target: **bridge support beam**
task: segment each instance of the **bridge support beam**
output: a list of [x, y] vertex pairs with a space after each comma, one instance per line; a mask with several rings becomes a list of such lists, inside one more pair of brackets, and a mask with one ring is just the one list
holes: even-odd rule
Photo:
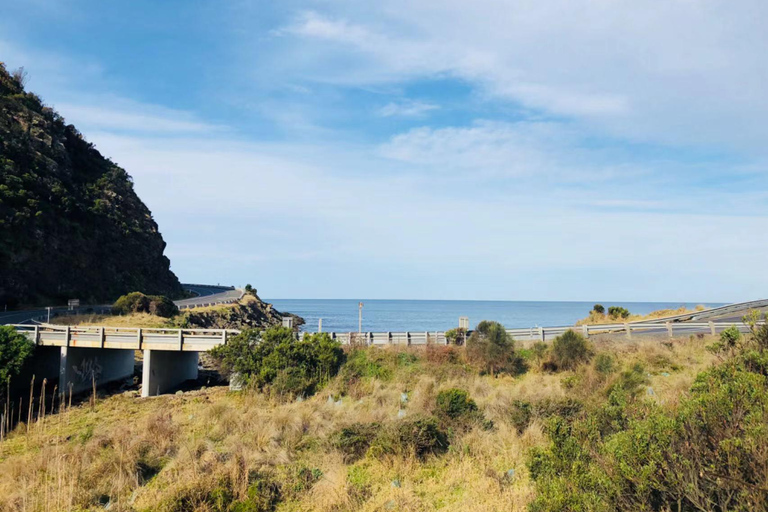
[[59, 388], [62, 394], [68, 393], [70, 384], [72, 388], [72, 393], [77, 393], [92, 389], [94, 380], [97, 387], [104, 384], [127, 379], [133, 376], [135, 363], [135, 350], [123, 349], [102, 349], [71, 347], [60, 347]]
[[198, 352], [189, 352], [154, 350], [148, 350], [144, 350], [141, 397], [155, 396], [165, 392], [189, 380], [198, 379]]

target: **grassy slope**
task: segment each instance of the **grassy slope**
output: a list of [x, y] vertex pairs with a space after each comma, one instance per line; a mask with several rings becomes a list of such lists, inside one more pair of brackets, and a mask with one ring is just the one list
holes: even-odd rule
[[589, 316], [576, 322], [576, 325], [582, 325], [607, 324], [622, 323], [662, 319], [667, 317], [686, 314], [704, 310], [704, 306], [700, 305], [693, 309], [687, 309], [684, 306], [676, 309], [665, 309], [653, 311], [645, 315], [632, 314], [627, 318], [615, 318], [605, 314], [601, 314], [594, 311], [590, 311]]
[[[326, 390], [308, 400], [283, 404], [260, 393], [231, 394], [223, 387], [149, 399], [138, 399], [120, 395], [99, 399], [93, 412], [87, 405], [47, 418], [27, 432], [22, 425], [0, 447], [0, 510], [101, 510], [100, 496], [112, 496], [112, 510], [215, 510], [194, 500], [203, 490], [215, 488], [222, 478], [228, 478], [236, 495], [244, 496], [248, 470], [272, 471], [283, 484], [283, 501], [276, 510], [524, 510], [534, 493], [525, 465], [527, 449], [545, 442], [541, 421], [536, 420], [520, 435], [509, 416], [514, 401], [570, 396], [586, 401], [596, 399], [602, 389], [592, 367], [555, 374], [532, 370], [523, 376], [494, 378], [479, 375], [460, 363], [447, 363], [444, 351], [414, 351], [418, 360], [398, 356], [398, 350], [371, 349], [384, 367], [383, 378], [366, 378], [351, 386], [337, 378]], [[327, 443], [327, 436], [341, 426], [357, 422], [396, 422], [402, 393], [407, 392], [406, 416], [411, 418], [432, 409], [437, 391], [453, 387], [466, 388], [495, 427], [491, 432], [477, 428], [456, 436], [447, 454], [422, 461], [414, 458], [368, 456], [351, 465]], [[673, 404], [690, 385], [696, 373], [711, 363], [712, 357], [703, 347], [712, 340], [695, 338], [679, 340], [669, 349], [657, 341], [628, 342], [618, 339], [598, 342], [597, 349], [615, 354], [622, 367], [641, 361], [649, 373], [654, 393], [647, 398]], [[296, 484], [296, 475], [301, 467], [320, 470], [323, 476], [309, 489]], [[344, 387], [348, 391], [338, 404], [328, 399]], [[516, 470], [513, 480], [503, 478], [509, 469]], [[576, 374], [580, 385], [566, 389]]]

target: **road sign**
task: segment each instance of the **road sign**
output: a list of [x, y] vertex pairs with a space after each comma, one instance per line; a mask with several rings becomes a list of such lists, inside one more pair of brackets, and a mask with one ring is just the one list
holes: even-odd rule
[[68, 307], [70, 310], [80, 307], [80, 300], [78, 299], [69, 299], [68, 302]]

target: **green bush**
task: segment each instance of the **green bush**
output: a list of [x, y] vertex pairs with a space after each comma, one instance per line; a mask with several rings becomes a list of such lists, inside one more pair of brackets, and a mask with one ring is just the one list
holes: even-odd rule
[[578, 401], [571, 398], [548, 398], [542, 400], [533, 402], [520, 400], [515, 400], [509, 414], [510, 420], [519, 433], [523, 433], [534, 419], [545, 420], [557, 416], [568, 419], [575, 417], [583, 409], [583, 405]]
[[227, 344], [216, 347], [209, 352], [224, 374], [229, 375], [236, 373], [240, 374], [247, 384], [260, 389], [270, 386], [276, 394], [293, 396], [311, 395], [337, 373], [344, 359], [344, 353], [339, 343], [332, 340], [326, 332], [309, 335], [300, 340], [296, 339], [291, 329], [282, 327], [274, 327], [262, 332], [251, 329], [229, 339]]
[[438, 421], [433, 416], [407, 420], [397, 423], [383, 430], [376, 438], [371, 446], [370, 451], [374, 456], [387, 455], [413, 455], [422, 460], [431, 455], [439, 455], [447, 451], [450, 444], [448, 435], [440, 426]]
[[[632, 386], [614, 386], [606, 402], [573, 423], [556, 416], [548, 426], [549, 446], [531, 451], [528, 461], [529, 470], [536, 486], [537, 495], [529, 509], [533, 511], [578, 510], [589, 511], [624, 511], [765, 510], [768, 503], [768, 452], [764, 447], [768, 432], [768, 351], [755, 350], [731, 358], [697, 377], [687, 397], [677, 406], [661, 406], [649, 401], [643, 402], [623, 388]], [[640, 375], [640, 368], [632, 368], [627, 374]]]
[[605, 312], [605, 307], [601, 304], [595, 304], [593, 307], [593, 311], [598, 314], [604, 314]]
[[608, 309], [608, 315], [613, 319], [625, 319], [630, 316], [630, 312], [626, 308], [618, 306], [610, 306]]
[[448, 343], [454, 345], [459, 345], [463, 344], [466, 340], [467, 330], [460, 327], [451, 329], [445, 332], [445, 336]]
[[595, 370], [604, 377], [613, 373], [616, 369], [616, 364], [615, 360], [613, 356], [607, 353], [599, 353], [596, 357], [594, 363]]
[[351, 463], [364, 456], [373, 441], [381, 430], [381, 425], [378, 423], [356, 423], [345, 427], [344, 427], [330, 435], [330, 441], [332, 446], [342, 452], [347, 463]]
[[118, 298], [112, 306], [112, 313], [115, 315], [127, 315], [135, 313], [147, 313], [166, 318], [170, 318], [179, 314], [177, 306], [168, 297], [155, 295], [149, 296], [139, 292], [132, 292]]
[[553, 363], [558, 369], [571, 370], [581, 364], [589, 361], [592, 356], [592, 350], [590, 344], [586, 338], [572, 330], [568, 330], [563, 334], [555, 338], [552, 344], [551, 358]]
[[493, 375], [500, 372], [515, 373], [520, 370], [520, 362], [516, 356], [514, 349], [514, 339], [507, 333], [505, 328], [497, 322], [487, 321], [481, 321], [472, 333], [467, 341], [467, 358], [474, 364], [480, 367], [482, 371], [489, 373]]
[[24, 363], [32, 354], [35, 347], [33, 342], [28, 339], [25, 335], [18, 333], [12, 326], [0, 326], [0, 396], [3, 394], [9, 381], [18, 375], [22, 368]]
[[281, 489], [279, 484], [268, 474], [256, 472], [252, 472], [249, 476], [249, 485], [247, 489], [247, 497], [243, 500], [232, 503], [228, 512], [270, 512], [274, 511], [281, 500]]
[[436, 398], [436, 412], [439, 414], [451, 419], [455, 419], [466, 416], [476, 414], [478, 410], [476, 403], [470, 398], [468, 393], [464, 390], [453, 388], [439, 392]]

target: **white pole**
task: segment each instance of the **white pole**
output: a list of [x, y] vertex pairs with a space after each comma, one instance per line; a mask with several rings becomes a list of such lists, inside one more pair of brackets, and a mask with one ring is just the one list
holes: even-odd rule
[[361, 333], [362, 331], [362, 313], [363, 303], [361, 302], [359, 302], [359, 326], [358, 333]]
[[322, 319], [321, 317], [318, 321], [318, 333], [321, 333], [322, 331]]
[[47, 323], [50, 323], [50, 321], [51, 307], [47, 307]]

